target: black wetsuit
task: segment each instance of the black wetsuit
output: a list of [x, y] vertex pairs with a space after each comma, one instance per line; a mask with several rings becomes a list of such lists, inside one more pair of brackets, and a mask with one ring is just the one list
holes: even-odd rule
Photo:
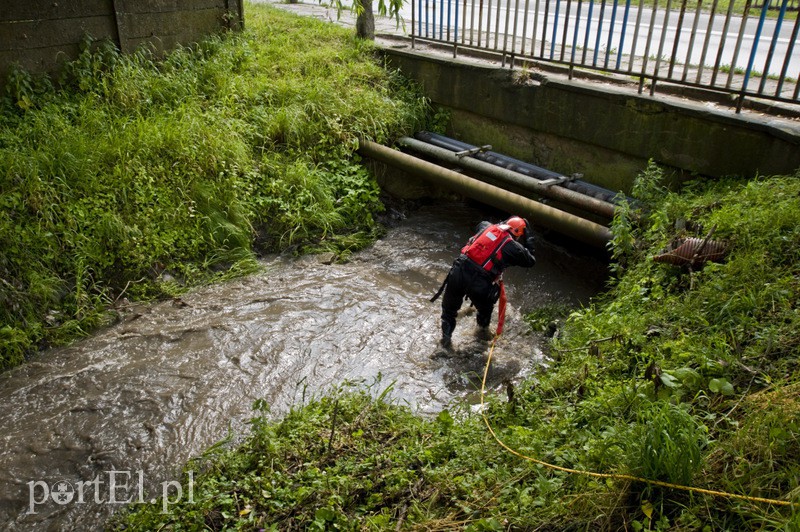
[[[488, 272], [463, 254], [455, 260], [447, 278], [442, 301], [442, 341], [448, 343], [456, 324], [456, 316], [467, 296], [477, 309], [477, 323], [479, 327], [484, 328], [489, 326], [495, 304], [500, 296], [500, 286], [495, 282], [504, 269], [510, 266], [533, 267], [536, 261], [533, 255], [533, 240], [526, 227], [526, 231], [520, 239], [526, 246], [511, 238], [500, 247], [499, 257], [495, 262], [494, 273]], [[490, 222], [482, 222], [478, 227], [477, 236], [490, 226]]]

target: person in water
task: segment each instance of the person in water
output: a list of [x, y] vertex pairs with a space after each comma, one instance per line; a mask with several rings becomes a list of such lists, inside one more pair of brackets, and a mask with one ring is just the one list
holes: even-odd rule
[[445, 348], [451, 347], [451, 337], [456, 325], [456, 318], [465, 298], [469, 298], [477, 311], [477, 324], [479, 328], [479, 335], [487, 339], [491, 336], [488, 329], [495, 304], [500, 296], [503, 271], [510, 266], [533, 267], [536, 262], [534, 255], [534, 241], [532, 233], [526, 220], [517, 216], [513, 216], [503, 222], [495, 224], [485, 221], [478, 224], [477, 231], [462, 249], [460, 256], [456, 258], [440, 290], [431, 300], [435, 301], [443, 292], [441, 322], [442, 335], [440, 343]]

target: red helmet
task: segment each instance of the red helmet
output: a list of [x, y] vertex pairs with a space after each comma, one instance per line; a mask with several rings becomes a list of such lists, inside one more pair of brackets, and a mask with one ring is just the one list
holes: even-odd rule
[[522, 236], [526, 228], [526, 224], [525, 220], [517, 216], [513, 216], [501, 224], [504, 226], [507, 226], [509, 232], [516, 238]]

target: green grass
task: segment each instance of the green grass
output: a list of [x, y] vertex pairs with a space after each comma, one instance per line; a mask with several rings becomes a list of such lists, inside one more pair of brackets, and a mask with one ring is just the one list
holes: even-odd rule
[[[516, 388], [513, 398], [489, 396], [486, 413], [496, 433], [507, 445], [523, 454], [557, 466], [608, 474], [620, 474], [740, 495], [800, 502], [800, 371], [800, 329], [798, 304], [800, 271], [800, 180], [795, 176], [693, 183], [677, 194], [662, 187], [662, 172], [652, 164], [642, 173], [633, 190], [638, 216], [618, 216], [613, 229], [616, 272], [607, 292], [589, 306], [564, 315], [564, 309], [552, 308], [528, 316], [536, 329], [566, 319], [550, 350], [550, 363]], [[185, 467], [195, 473], [195, 501], [176, 503], [164, 514], [161, 500], [151, 505], [131, 505], [108, 525], [115, 529], [374, 530], [798, 530], [800, 512], [795, 508], [658, 486], [644, 482], [558, 472], [506, 453], [490, 436], [480, 417], [463, 405], [426, 419], [386, 400], [389, 391], [376, 385], [348, 388], [296, 407], [281, 420], [269, 421], [264, 403], [257, 404], [251, 432], [240, 446], [220, 444]], [[729, 243], [726, 259], [691, 269], [655, 262], [651, 259], [676, 238], [706, 235], [715, 226], [714, 237]]]
[[428, 104], [415, 87], [380, 64], [369, 42], [357, 41], [349, 30], [258, 5], [247, 5], [247, 31], [215, 37], [157, 60], [144, 51], [122, 57], [109, 43], [85, 41], [82, 54], [54, 79], [38, 79], [18, 70], [11, 75], [0, 108], [0, 369], [12, 368], [41, 347], [66, 343], [113, 319], [113, 305], [125, 298], [167, 297], [194, 285], [254, 270], [259, 252], [330, 250], [343, 258], [381, 232], [374, 216], [382, 210], [378, 187], [354, 153], [359, 135], [382, 143], [417, 129], [428, 113]]
[[[743, 15], [747, 6], [747, 0], [733, 0], [732, 16]], [[782, 1], [778, 1], [772, 0], [766, 15], [767, 18], [778, 18]], [[731, 4], [731, 0], [720, 0], [717, 5], [716, 10], [716, 16], [724, 18]], [[784, 16], [786, 20], [795, 20], [797, 16], [797, 2], [790, 1]], [[750, 19], [760, 17], [762, 9], [761, 5], [754, 7], [755, 2], [750, 2], [751, 5], [749, 9], [748, 15]], [[667, 7], [667, 0], [644, 0], [644, 5], [649, 6], [658, 5], [660, 9]], [[692, 12], [696, 11], [698, 4], [698, 0], [686, 0], [686, 12]], [[671, 10], [680, 10], [682, 3], [680, 0], [671, 0]], [[703, 1], [702, 11], [706, 12], [710, 12], [713, 3], [709, 1]], [[635, 0], [631, 3], [638, 5]]]

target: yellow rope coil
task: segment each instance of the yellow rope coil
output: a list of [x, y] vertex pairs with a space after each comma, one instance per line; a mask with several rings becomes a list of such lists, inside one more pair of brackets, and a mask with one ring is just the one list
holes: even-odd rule
[[792, 502], [781, 500], [743, 495], [670, 483], [662, 481], [648, 479], [625, 474], [605, 473], [573, 469], [548, 463], [543, 461], [523, 454], [505, 444], [496, 434], [490, 424], [485, 412], [484, 404], [485, 386], [490, 365], [498, 336], [494, 336], [484, 370], [480, 396], [481, 414], [489, 432], [498, 444], [508, 452], [518, 457], [551, 469], [568, 473], [588, 476], [597, 478], [623, 480], [647, 483], [651, 485], [728, 498], [734, 498], [754, 502], [786, 506], [792, 506]]

